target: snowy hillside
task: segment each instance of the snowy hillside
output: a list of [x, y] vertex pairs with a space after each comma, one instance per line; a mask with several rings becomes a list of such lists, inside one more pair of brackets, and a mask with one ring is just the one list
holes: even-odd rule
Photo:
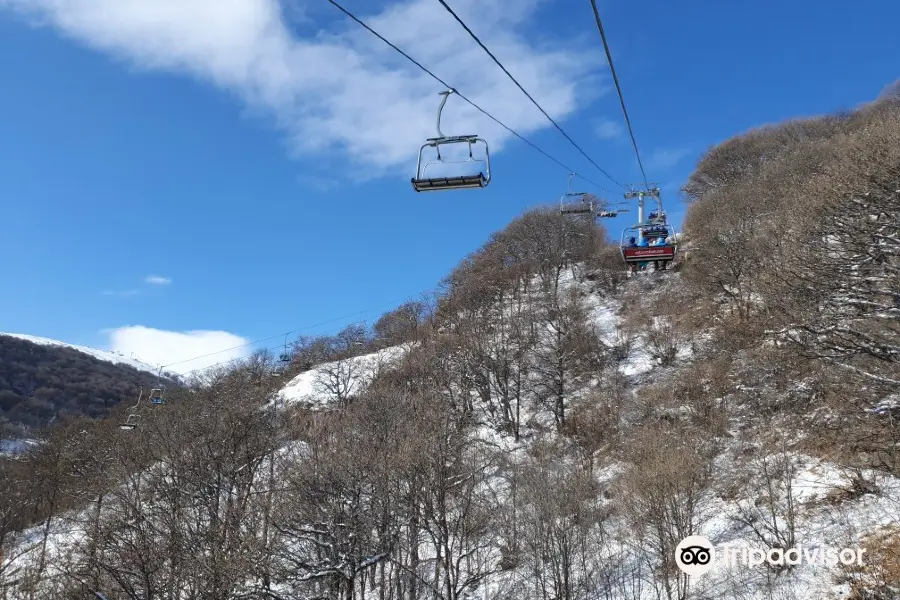
[[[678, 273], [640, 274], [612, 295], [568, 272], [559, 277], [559, 296], [578, 295], [592, 328], [607, 347], [616, 349], [617, 360], [603, 373], [585, 380], [569, 392], [569, 414], [597, 409], [598, 391], [617, 380], [622, 392], [615, 428], [638, 440], [653, 420], [663, 417], [671, 424], [653, 434], [649, 447], [625, 440], [626, 452], [610, 452], [602, 445], [585, 447], [559, 434], [541, 404], [523, 405], [519, 440], [494, 426], [500, 421], [483, 405], [476, 409], [477, 425], [456, 443], [475, 459], [482, 444], [494, 448], [502, 460], [492, 459], [469, 474], [478, 482], [467, 492], [493, 504], [499, 524], [512, 513], [522, 530], [517, 564], [508, 555], [509, 530], [483, 531], [476, 540], [452, 537], [457, 552], [471, 554], [457, 576], [474, 580], [471, 597], [504, 600], [546, 584], [532, 581], [533, 568], [553, 569], [551, 550], [576, 553], [580, 566], [569, 566], [573, 586], [595, 591], [576, 597], [612, 600], [655, 600], [666, 595], [653, 566], [664, 560], [655, 531], [669, 521], [653, 495], [679, 481], [677, 472], [660, 472], [655, 463], [676, 452], [667, 436], [679, 420], [696, 418], [696, 397], [665, 404], [679, 395], [679, 386], [710, 361], [710, 355], [699, 356], [710, 337], [702, 328], [689, 336], [669, 334], [661, 315], [635, 327], [634, 314], [678, 291], [682, 284]], [[778, 428], [758, 432], [737, 412], [725, 431], [702, 488], [677, 493], [690, 494], [692, 533], [707, 536], [716, 546], [748, 551], [789, 533], [803, 547], [817, 553], [826, 546], [843, 548], [865, 545], [897, 522], [900, 479], [870, 470], [854, 471], [790, 447], [761, 453], [763, 436], [779, 433]], [[848, 597], [852, 575], [839, 565], [804, 564], [775, 576], [764, 567], [749, 568], [717, 564], [707, 576], [691, 581], [680, 598], [831, 600]], [[322, 409], [346, 407], [380, 372], [401, 366], [417, 345], [403, 344], [373, 353], [318, 365], [290, 380], [278, 393], [279, 405]], [[5, 569], [33, 576], [45, 533], [48, 558], [47, 577], [59, 584], [70, 560], [90, 547], [91, 512], [73, 511], [21, 533]], [[247, 497], [254, 497], [270, 486], [291, 488], [296, 466], [309, 459], [306, 445], [291, 441], [280, 447], [278, 467], [267, 481], [265, 458]], [[141, 485], [166, 485], [173, 467], [160, 463], [148, 468], [143, 476], [111, 493], [104, 505], [112, 521], [136, 508], [128, 504]], [[509, 465], [541, 474], [537, 481], [522, 482], [518, 500], [507, 481]], [[423, 538], [418, 549], [423, 576], [440, 557], [441, 548]], [[317, 511], [315, 531], [300, 521], [297, 535], [333, 536], [325, 517]], [[237, 598], [257, 590], [260, 584], [251, 578], [235, 582]], [[586, 493], [576, 482], [585, 475], [603, 492], [599, 498]], [[739, 383], [722, 388], [731, 400], [751, 389]], [[558, 512], [547, 497], [582, 503]], [[668, 393], [649, 407], [645, 400], [660, 384]], [[371, 451], [366, 436], [377, 424], [363, 422], [362, 452]], [[292, 597], [290, 583], [273, 584], [272, 593]], [[670, 335], [673, 353], [661, 352], [658, 335]], [[285, 541], [284, 552], [301, 554], [306, 546]], [[551, 463], [542, 463], [541, 453], [556, 446]], [[502, 343], [502, 327], [489, 336], [489, 343]], [[373, 580], [365, 587], [377, 596], [382, 585]], [[635, 462], [629, 452], [649, 453], [644, 462]], [[591, 471], [585, 473], [582, 455], [587, 447]], [[341, 567], [324, 559], [319, 571]], [[594, 515], [586, 522], [570, 509]], [[322, 491], [348, 501], [330, 486]], [[152, 515], [166, 515], [171, 508], [159, 507]], [[558, 489], [544, 488], [543, 477]], [[679, 468], [690, 469], [688, 456]], [[160, 524], [149, 524], [149, 531], [158, 531]]]
[[31, 342], [36, 344], [48, 346], [63, 347], [87, 354], [97, 359], [115, 364], [121, 364], [129, 366], [142, 371], [157, 374], [158, 366], [154, 366], [131, 357], [127, 357], [119, 353], [101, 350], [89, 347], [67, 343], [47, 338], [22, 334], [4, 333], [0, 332], [0, 336], [7, 336]]
[[336, 403], [362, 392], [370, 381], [383, 369], [395, 364], [409, 349], [409, 344], [384, 349], [377, 352], [319, 365], [299, 375], [289, 382], [279, 393], [279, 400], [283, 406], [297, 404], [309, 407], [327, 407], [332, 403]]

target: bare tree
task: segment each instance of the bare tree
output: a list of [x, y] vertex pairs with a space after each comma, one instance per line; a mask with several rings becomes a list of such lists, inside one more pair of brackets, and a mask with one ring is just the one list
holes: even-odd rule
[[565, 425], [568, 396], [587, 382], [589, 377], [600, 370], [605, 362], [606, 352], [595, 330], [588, 321], [586, 307], [574, 288], [564, 294], [544, 293], [536, 322], [539, 331], [536, 344], [533, 384], [537, 401], [550, 409], [558, 428]]
[[653, 582], [659, 596], [668, 600], [685, 600], [688, 596], [688, 579], [675, 565], [675, 549], [678, 543], [687, 536], [696, 534], [708, 515], [704, 510], [704, 503], [710, 489], [712, 473], [712, 457], [716, 455], [714, 443], [703, 432], [684, 425], [676, 427], [670, 422], [645, 426], [636, 432], [625, 453], [628, 467], [621, 481], [621, 492], [627, 500], [624, 509], [635, 532], [658, 567]]
[[[756, 490], [750, 497], [737, 499], [735, 503], [737, 510], [737, 521], [750, 530], [755, 538], [766, 547], [788, 549], [796, 547], [797, 538], [797, 523], [799, 516], [799, 501], [794, 487], [797, 471], [793, 459], [782, 439], [774, 451], [768, 449], [747, 464], [747, 491]], [[788, 570], [792, 565], [786, 564], [780, 567]]]

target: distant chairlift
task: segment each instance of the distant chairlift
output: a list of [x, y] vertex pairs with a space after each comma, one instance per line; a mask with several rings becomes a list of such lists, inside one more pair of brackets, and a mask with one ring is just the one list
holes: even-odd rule
[[[475, 188], [485, 188], [491, 180], [489, 148], [487, 142], [476, 135], [446, 136], [441, 131], [440, 124], [442, 111], [450, 94], [456, 91], [451, 89], [440, 93], [443, 97], [438, 110], [437, 121], [437, 129], [438, 137], [427, 139], [425, 144], [420, 148], [416, 176], [410, 180], [416, 192], [449, 190]], [[484, 169], [475, 175], [442, 176], [426, 177], [426, 169], [437, 165], [478, 163], [484, 163]], [[468, 144], [468, 159], [461, 161], [447, 161], [441, 155], [441, 146]], [[436, 160], [423, 163], [423, 154], [427, 148], [434, 148], [436, 152]], [[476, 159], [473, 154], [473, 147], [479, 143], [484, 144], [484, 159]]]
[[150, 390], [150, 398], [151, 404], [156, 405], [161, 405], [165, 403], [164, 396], [165, 390], [165, 386], [161, 385], [161, 374], [162, 366], [160, 366], [158, 371], [157, 378], [156, 387]]
[[630, 212], [629, 209], [624, 207], [623, 208], [621, 204], [617, 204], [612, 207], [612, 210], [601, 210], [596, 214], [597, 218], [614, 218], [621, 214]]
[[624, 230], [622, 234], [621, 251], [624, 261], [634, 269], [637, 263], [663, 261], [658, 264], [664, 270], [669, 262], [674, 260], [677, 250], [675, 242], [675, 230], [671, 225], [655, 226], [650, 230], [644, 225], [639, 224]]
[[137, 403], [129, 409], [129, 412], [125, 420], [119, 424], [120, 429], [125, 430], [134, 430], [139, 426], [140, 420], [140, 416], [138, 412], [143, 393], [142, 389], [141, 387]]
[[[569, 173], [566, 192], [560, 198], [560, 214], [569, 215], [590, 214], [594, 214], [595, 210], [594, 197], [585, 192], [571, 192], [571, 182], [576, 173]], [[571, 198], [579, 198], [577, 202], [570, 201]]]
[[161, 405], [165, 403], [164, 396], [165, 388], [166, 387], [162, 386], [158, 388], [153, 388], [150, 393], [150, 400], [152, 404], [157, 405]]
[[[613, 210], [608, 210], [609, 206], [606, 200], [599, 199], [591, 194], [584, 192], [571, 192], [571, 180], [576, 174], [570, 172], [567, 187], [567, 191], [560, 197], [560, 206], [559, 213], [566, 215], [576, 215], [587, 214], [591, 215], [595, 218], [615, 218], [618, 214], [628, 212], [628, 208], [621, 208], [622, 204], [615, 205]], [[580, 202], [569, 201], [570, 198], [579, 198]], [[601, 209], [601, 206], [607, 207]]]
[[666, 214], [662, 208], [662, 204], [658, 187], [650, 190], [626, 193], [625, 198], [638, 198], [639, 206], [639, 219], [643, 214], [644, 197], [648, 197], [656, 201], [657, 210], [649, 212], [646, 219], [637, 224], [625, 229], [622, 234], [620, 246], [622, 257], [633, 273], [643, 263], [654, 262], [655, 268], [665, 270], [670, 262], [674, 260], [677, 251], [676, 234], [674, 227], [667, 222]]
[[284, 348], [277, 361], [273, 370], [273, 376], [280, 376], [284, 374], [292, 361], [292, 357], [287, 342], [287, 335], [286, 333]]

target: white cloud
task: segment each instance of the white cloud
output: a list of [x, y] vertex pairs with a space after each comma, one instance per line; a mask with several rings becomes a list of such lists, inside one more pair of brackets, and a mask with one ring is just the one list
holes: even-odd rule
[[153, 285], [168, 285], [172, 284], [172, 278], [156, 275], [150, 275], [145, 278], [144, 282]]
[[691, 153], [691, 150], [687, 148], [664, 148], [662, 149], [657, 149], [650, 153], [646, 161], [647, 168], [653, 170], [653, 169], [662, 170], [673, 168]]
[[203, 369], [219, 363], [242, 358], [249, 355], [251, 348], [242, 346], [248, 343], [247, 339], [225, 331], [193, 331], [181, 332], [161, 330], [142, 326], [127, 326], [105, 331], [109, 337], [108, 350], [130, 356], [132, 352], [135, 357], [147, 363], [157, 365], [167, 365], [180, 362], [164, 370], [184, 374], [199, 369]]
[[[370, 175], [408, 168], [424, 138], [433, 136], [440, 85], [331, 6], [291, 0], [287, 16], [277, 0], [0, 0], [0, 4], [60, 30], [67, 36], [143, 69], [186, 73], [241, 96], [250, 107], [271, 114], [288, 135], [293, 150], [302, 154], [340, 151]], [[378, 13], [356, 15], [522, 135], [547, 127], [549, 123], [436, 1], [415, 0], [387, 5]], [[570, 40], [561, 40], [549, 46], [545, 34], [533, 36], [529, 22], [541, 0], [498, 3], [456, 0], [454, 8], [553, 118], [562, 119], [604, 92], [593, 69], [605, 63]], [[511, 135], [458, 98], [451, 98], [445, 112], [444, 133], [477, 133], [489, 140], [496, 151]], [[332, 30], [311, 32], [314, 25], [308, 17], [312, 9], [337, 23]], [[311, 31], [299, 37], [292, 29]]]
[[595, 124], [595, 132], [598, 137], [605, 140], [616, 139], [623, 137], [625, 133], [625, 128], [620, 122], [606, 118], [598, 120]]

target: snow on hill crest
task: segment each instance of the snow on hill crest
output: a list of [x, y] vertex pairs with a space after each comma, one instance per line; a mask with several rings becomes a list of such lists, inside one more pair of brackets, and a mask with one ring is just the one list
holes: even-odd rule
[[63, 342], [57, 340], [24, 334], [4, 333], [0, 332], [0, 335], [19, 339], [40, 345], [48, 346], [63, 347], [71, 349], [91, 356], [99, 360], [116, 364], [123, 364], [145, 372], [157, 374], [160, 366], [155, 366], [134, 358], [125, 356], [120, 353], [101, 350], [89, 347]]

